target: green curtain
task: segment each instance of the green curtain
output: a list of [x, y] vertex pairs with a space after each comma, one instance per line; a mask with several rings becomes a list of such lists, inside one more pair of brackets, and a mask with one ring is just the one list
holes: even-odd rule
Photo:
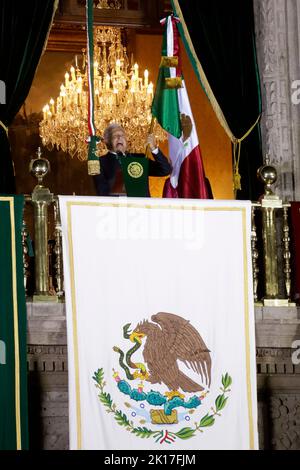
[[15, 186], [13, 166], [7, 133], [4, 128], [9, 126], [28, 95], [42, 52], [52, 20], [57, 0], [1, 0], [0, 5], [0, 79], [4, 84], [6, 91], [5, 104], [0, 104], [0, 121], [4, 124], [0, 126], [0, 193], [5, 194], [15, 193]]
[[26, 348], [26, 308], [23, 271], [22, 231], [23, 209], [24, 200], [23, 196], [0, 196], [0, 404], [0, 450], [28, 449], [28, 417], [27, 386]]
[[[172, 0], [174, 13], [182, 19], [183, 18], [189, 33], [192, 45], [214, 95], [234, 136], [240, 138], [250, 129], [257, 119], [261, 112], [261, 102], [260, 83], [256, 56], [253, 5], [252, 0], [228, 0], [224, 2], [217, 0], [202, 0], [198, 2], [191, 2], [183, 0]], [[256, 171], [263, 161], [262, 155], [260, 125], [258, 124], [247, 138], [241, 143], [240, 169], [242, 190], [237, 191], [237, 198], [255, 200], [263, 192], [262, 187], [256, 177]], [[195, 70], [199, 78], [195, 62], [192, 57], [190, 44], [184, 35], [183, 26], [179, 25], [181, 34]]]

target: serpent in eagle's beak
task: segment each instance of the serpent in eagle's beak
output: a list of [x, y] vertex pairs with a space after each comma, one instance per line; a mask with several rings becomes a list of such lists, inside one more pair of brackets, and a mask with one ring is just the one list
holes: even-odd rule
[[142, 338], [146, 336], [144, 333], [136, 332], [138, 331], [133, 331], [130, 336], [129, 338], [131, 342], [135, 342], [137, 340], [141, 345], [142, 343]]

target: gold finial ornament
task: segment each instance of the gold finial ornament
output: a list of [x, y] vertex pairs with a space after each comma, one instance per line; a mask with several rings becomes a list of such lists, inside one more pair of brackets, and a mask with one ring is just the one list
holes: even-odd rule
[[32, 159], [30, 162], [29, 166], [29, 170], [32, 175], [37, 178], [38, 182], [38, 186], [42, 187], [42, 183], [44, 178], [50, 170], [50, 164], [48, 160], [42, 156], [41, 148], [39, 146], [37, 152], [37, 157]]
[[277, 171], [275, 167], [270, 164], [269, 163], [269, 157], [267, 154], [266, 159], [266, 163], [260, 167], [257, 171], [257, 175], [258, 177], [263, 183], [265, 187], [265, 191], [264, 195], [267, 196], [277, 197], [274, 193], [271, 187], [277, 180]]

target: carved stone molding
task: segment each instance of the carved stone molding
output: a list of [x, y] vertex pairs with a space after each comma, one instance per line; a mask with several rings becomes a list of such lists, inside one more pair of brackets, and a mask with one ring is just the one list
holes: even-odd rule
[[28, 345], [27, 350], [27, 355], [28, 371], [35, 371], [51, 373], [52, 372], [67, 372], [68, 368], [67, 357], [67, 346], [63, 345]]
[[292, 374], [300, 376], [300, 365], [292, 364], [292, 355], [294, 350], [290, 348], [257, 348], [256, 352], [257, 372], [259, 374], [270, 374], [283, 375]]
[[286, 394], [282, 393], [271, 396], [270, 401], [270, 415], [272, 422], [272, 434], [271, 445], [274, 450], [300, 450], [300, 395]]

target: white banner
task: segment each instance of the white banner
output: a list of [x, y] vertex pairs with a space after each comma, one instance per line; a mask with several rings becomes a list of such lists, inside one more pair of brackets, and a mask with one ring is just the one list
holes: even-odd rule
[[242, 201], [168, 200], [160, 199], [71, 197], [61, 196], [60, 201], [64, 249], [64, 265], [68, 342], [69, 380], [70, 449], [129, 449], [166, 450], [189, 449], [258, 449], [254, 315], [252, 284], [250, 240], [251, 203]]

